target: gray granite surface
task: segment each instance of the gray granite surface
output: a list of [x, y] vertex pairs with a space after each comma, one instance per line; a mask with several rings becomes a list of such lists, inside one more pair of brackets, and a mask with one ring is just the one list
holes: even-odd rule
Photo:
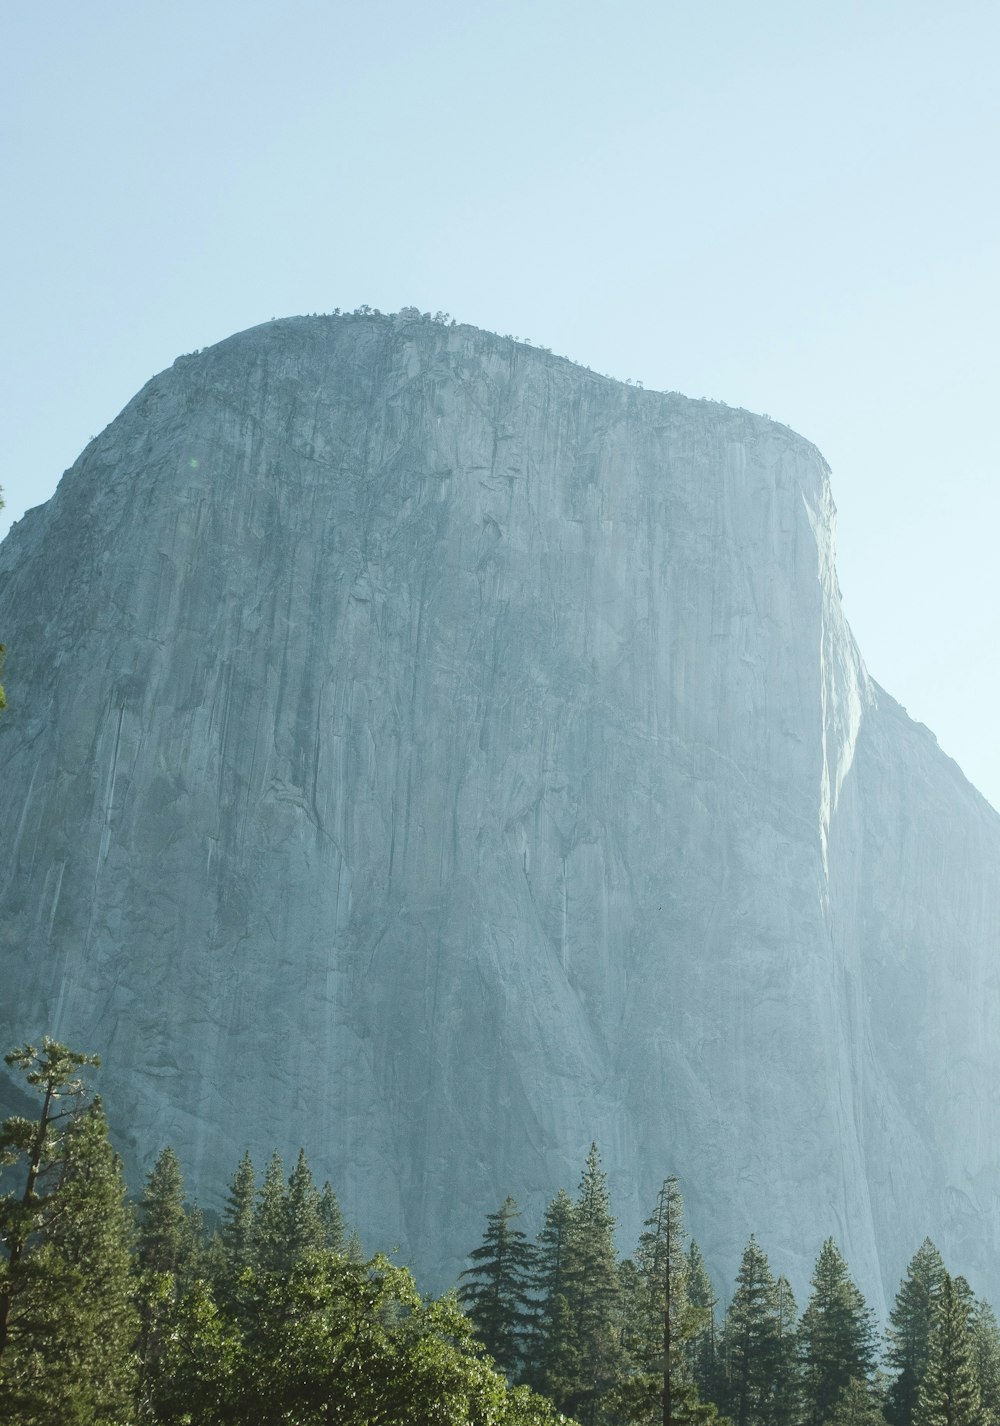
[[802, 1294], [821, 1239], [832, 1232], [878, 1308], [926, 1233], [976, 1288], [999, 1298], [1000, 820], [923, 729], [869, 679], [842, 613], [833, 560], [833, 507], [825, 462], [810, 443], [764, 416], [615, 383], [541, 351], [462, 326], [358, 317], [278, 320], [179, 361], [149, 383], [0, 547], [0, 616], [10, 708], [0, 728], [0, 1035], [4, 1046], [47, 1031], [105, 1059], [99, 1083], [136, 1177], [170, 1141], [203, 1202], [214, 1205], [241, 1152], [307, 1151], [371, 1246], [398, 1246], [429, 1287], [447, 1286], [504, 1194], [515, 1193], [534, 1225], [560, 1185], [574, 1191], [591, 1138], [600, 1143], [627, 1251], [665, 1173], [680, 1174], [692, 1226], [724, 1296], [750, 1230]]

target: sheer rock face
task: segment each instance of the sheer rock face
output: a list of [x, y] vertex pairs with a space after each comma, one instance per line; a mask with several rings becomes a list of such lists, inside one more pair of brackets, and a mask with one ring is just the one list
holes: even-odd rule
[[995, 1292], [1000, 1150], [997, 948], [999, 819], [922, 730], [868, 679], [841, 611], [833, 563], [829, 474], [817, 450], [786, 428], [738, 409], [625, 387], [546, 354], [470, 329], [371, 317], [277, 321], [178, 362], [150, 382], [0, 548], [0, 605], [10, 709], [0, 728], [0, 1035], [6, 1044], [47, 1032], [105, 1058], [100, 1085], [138, 1173], [170, 1141], [204, 1202], [220, 1192], [242, 1152], [307, 1151], [372, 1246], [397, 1244], [431, 1284], [447, 1284], [505, 1193], [518, 1196], [532, 1231], [558, 1186], [574, 1189], [590, 1139], [599, 1141], [628, 1251], [667, 1171], [681, 1175], [690, 1222], [724, 1291], [751, 1229], [801, 1291], [822, 1237], [833, 1232], [877, 1306], [927, 1232], [974, 1285]]

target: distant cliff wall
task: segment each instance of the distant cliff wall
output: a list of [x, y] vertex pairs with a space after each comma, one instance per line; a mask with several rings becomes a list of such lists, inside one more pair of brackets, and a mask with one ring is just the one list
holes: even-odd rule
[[724, 1292], [750, 1230], [801, 1291], [823, 1235], [833, 1232], [877, 1306], [926, 1232], [975, 1286], [999, 1292], [998, 818], [923, 731], [868, 679], [842, 614], [834, 571], [829, 473], [815, 448], [783, 426], [736, 409], [623, 386], [541, 352], [469, 328], [361, 317], [282, 320], [237, 336], [156, 376], [0, 547], [0, 604], [10, 708], [0, 725], [0, 1038], [11, 1043], [46, 1030], [106, 1059], [100, 1083], [138, 1171], [169, 1140], [203, 1198], [224, 1184], [242, 1151], [307, 1150], [373, 1246], [395, 1244], [439, 1285], [448, 1282], [502, 1196], [512, 1191], [535, 1219], [560, 1184], [574, 1190], [590, 1138], [599, 1140], [628, 1250], [666, 1172], [681, 1175], [691, 1225]]

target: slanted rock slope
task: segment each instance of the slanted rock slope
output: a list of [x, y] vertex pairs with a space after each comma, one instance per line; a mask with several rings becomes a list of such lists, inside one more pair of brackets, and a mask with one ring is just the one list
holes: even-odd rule
[[975, 1286], [998, 1293], [1000, 820], [920, 727], [868, 678], [840, 608], [828, 471], [816, 448], [783, 426], [741, 410], [623, 386], [542, 352], [471, 328], [360, 315], [272, 322], [185, 359], [152, 380], [66, 474], [54, 499], [21, 520], [0, 549], [0, 609], [11, 707], [0, 728], [0, 1037], [6, 1044], [48, 1031], [106, 1059], [100, 1082], [138, 1173], [170, 1141], [203, 1199], [224, 1184], [242, 1151], [307, 1150], [371, 1245], [398, 1245], [434, 1285], [449, 1282], [501, 1197], [512, 1191], [535, 1219], [560, 1184], [574, 1189], [590, 1139], [599, 1141], [628, 1249], [668, 1170], [681, 1175], [691, 1224], [724, 1291], [751, 1229], [801, 1291], [822, 1237], [833, 1232], [877, 1306], [926, 1232]]

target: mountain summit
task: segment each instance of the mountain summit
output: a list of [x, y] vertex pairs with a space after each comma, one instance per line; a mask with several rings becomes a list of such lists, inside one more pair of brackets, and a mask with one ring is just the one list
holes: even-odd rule
[[829, 471], [816, 448], [783, 426], [741, 410], [617, 384], [545, 352], [466, 327], [364, 314], [271, 322], [183, 359], [152, 380], [0, 547], [0, 617], [10, 706], [0, 725], [0, 1038], [5, 1046], [45, 1031], [105, 1059], [101, 1092], [130, 1134], [133, 1172], [171, 1142], [201, 1195], [222, 1189], [242, 1152], [307, 1151], [371, 1246], [397, 1243], [431, 1283], [449, 1283], [495, 1205], [510, 1191], [535, 1219], [561, 1184], [572, 1189], [591, 1138], [599, 1141], [627, 1246], [668, 1171], [680, 1175], [692, 1228], [720, 1282], [729, 1282], [750, 1230], [798, 1287], [830, 1232], [877, 1305], [927, 1233], [977, 1289], [998, 1294], [1000, 820], [924, 730], [868, 678], [842, 613], [834, 569]]

